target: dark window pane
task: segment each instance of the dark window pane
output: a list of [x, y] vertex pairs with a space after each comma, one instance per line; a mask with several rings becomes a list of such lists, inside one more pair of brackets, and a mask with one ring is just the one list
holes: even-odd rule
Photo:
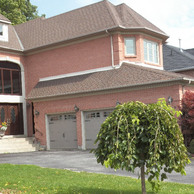
[[4, 86], [4, 93], [9, 94], [11, 94], [11, 84], [10, 71], [8, 70], [3, 70], [3, 74]]
[[20, 70], [19, 64], [18, 66], [17, 64], [7, 61], [0, 61], [0, 66], [1, 68], [12, 69]]
[[16, 119], [15, 110], [13, 107], [11, 110], [11, 122], [14, 123], [15, 123]]
[[0, 72], [0, 93], [2, 93], [2, 82], [1, 69]]
[[5, 120], [5, 111], [3, 107], [1, 109], [1, 122], [4, 122]]
[[12, 76], [13, 90], [13, 94], [19, 94], [20, 92], [21, 85], [20, 82], [20, 72], [16, 71], [12, 71]]

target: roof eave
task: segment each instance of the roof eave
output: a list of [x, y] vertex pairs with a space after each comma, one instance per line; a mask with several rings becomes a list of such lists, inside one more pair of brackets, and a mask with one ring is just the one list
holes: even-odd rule
[[2, 46], [0, 46], [0, 51], [9, 52], [18, 53], [22, 54], [23, 52], [23, 50], [21, 49], [16, 49]]
[[194, 67], [188, 67], [184, 68], [182, 68], [176, 69], [168, 70], [166, 71], [175, 72], [179, 72], [191, 70], [194, 70]]
[[129, 27], [119, 26], [120, 28], [124, 30], [137, 31], [143, 32], [151, 35], [154, 36], [162, 38], [163, 41], [165, 42], [169, 37], [167, 34], [157, 31], [154, 30], [146, 27]]
[[129, 85], [118, 87], [107, 88], [95, 90], [86, 91], [82, 92], [77, 92], [66, 94], [62, 94], [46, 96], [34, 97], [28, 97], [27, 100], [38, 100], [59, 97], [72, 95], [76, 95], [86, 93], [84, 94], [89, 93], [100, 92], [113, 90], [124, 89], [138, 87], [145, 87], [151, 85], [163, 84], [175, 82], [189, 82], [189, 85], [192, 81], [194, 84], [194, 79], [192, 80], [193, 79], [181, 78], [176, 78], [176, 79], [161, 81], [150, 82], [141, 84], [137, 84]]

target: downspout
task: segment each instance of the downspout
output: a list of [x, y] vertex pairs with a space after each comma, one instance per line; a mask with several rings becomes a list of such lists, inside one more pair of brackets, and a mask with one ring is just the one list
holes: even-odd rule
[[114, 56], [113, 45], [113, 38], [112, 34], [107, 31], [109, 30], [106, 30], [106, 33], [111, 36], [110, 37], [111, 51], [111, 55], [112, 67], [115, 68], [114, 60]]

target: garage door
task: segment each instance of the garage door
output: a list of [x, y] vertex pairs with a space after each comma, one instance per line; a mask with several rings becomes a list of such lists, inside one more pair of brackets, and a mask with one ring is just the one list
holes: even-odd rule
[[96, 146], [98, 145], [94, 145], [94, 141], [96, 140], [98, 132], [99, 132], [101, 125], [105, 120], [106, 118], [113, 110], [105, 110], [101, 111], [97, 111], [87, 112], [84, 113], [85, 129], [86, 145], [86, 149], [90, 149], [98, 147]]
[[51, 115], [48, 117], [49, 123], [50, 144], [50, 148], [53, 149], [70, 149], [77, 148], [77, 139], [76, 120], [76, 115], [74, 114], [59, 114], [57, 115]]

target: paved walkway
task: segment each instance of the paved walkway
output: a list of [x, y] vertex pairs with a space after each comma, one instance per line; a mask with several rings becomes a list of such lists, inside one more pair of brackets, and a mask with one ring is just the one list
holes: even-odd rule
[[[36, 165], [42, 167], [54, 168], [67, 169], [75, 171], [82, 171], [99, 173], [119, 175], [120, 176], [128, 176], [136, 178], [138, 178], [139, 174], [139, 170], [137, 170], [134, 174], [132, 173], [120, 170], [114, 171], [114, 169], [108, 169], [103, 166], [102, 165], [97, 163], [96, 160], [95, 156], [87, 151], [79, 151], [75, 150], [77, 151], [45, 151], [25, 153], [9, 154], [0, 154], [0, 163], [21, 164], [29, 164]], [[194, 184], [194, 159], [191, 159], [192, 163], [186, 166], [186, 171], [187, 175], [183, 176], [177, 173], [167, 174], [168, 178], [167, 181], [174, 182], [184, 183], [189, 184]]]

